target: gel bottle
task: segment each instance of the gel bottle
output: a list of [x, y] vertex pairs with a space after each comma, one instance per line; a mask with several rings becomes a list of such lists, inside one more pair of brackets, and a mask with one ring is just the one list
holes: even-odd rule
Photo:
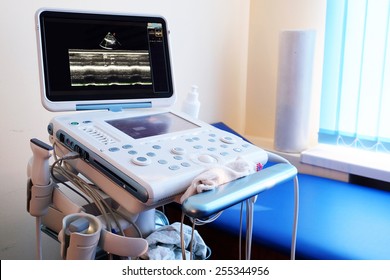
[[195, 84], [191, 87], [191, 91], [187, 94], [187, 96], [182, 105], [182, 111], [190, 116], [194, 118], [198, 118], [200, 107], [200, 103], [198, 99], [198, 88]]

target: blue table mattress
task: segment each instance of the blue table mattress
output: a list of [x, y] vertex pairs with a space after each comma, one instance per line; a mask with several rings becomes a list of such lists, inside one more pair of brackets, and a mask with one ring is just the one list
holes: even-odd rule
[[[308, 175], [299, 174], [300, 205], [297, 240], [297, 258], [312, 259], [390, 259], [390, 193], [388, 192], [347, 183]], [[294, 206], [293, 197], [295, 192], [292, 179], [260, 194], [255, 204], [253, 236], [253, 241], [280, 249], [287, 252], [290, 248]], [[240, 205], [236, 205], [224, 211], [221, 215], [212, 225], [236, 235], [239, 231]]]

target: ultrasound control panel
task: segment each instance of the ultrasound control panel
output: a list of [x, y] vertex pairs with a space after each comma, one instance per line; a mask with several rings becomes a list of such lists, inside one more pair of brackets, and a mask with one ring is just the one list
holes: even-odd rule
[[143, 110], [139, 111], [132, 110], [125, 112], [94, 112], [66, 115], [54, 118], [49, 125], [49, 131], [55, 140], [70, 150], [78, 153], [82, 159], [101, 171], [116, 183], [119, 187], [123, 188], [142, 202], [151, 205], [184, 192], [192, 182], [193, 178], [211, 167], [218, 165], [223, 165], [240, 157], [252, 162], [255, 168], [259, 168], [267, 162], [267, 155], [263, 150], [232, 134], [218, 129], [208, 124], [179, 113], [155, 110], [151, 112]]

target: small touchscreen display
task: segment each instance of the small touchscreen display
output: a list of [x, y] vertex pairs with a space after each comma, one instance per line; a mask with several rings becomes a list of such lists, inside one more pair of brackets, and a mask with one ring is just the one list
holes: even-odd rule
[[135, 139], [140, 139], [142, 138], [160, 135], [187, 130], [199, 127], [199, 126], [174, 114], [167, 112], [169, 113], [165, 113], [143, 116], [126, 118], [122, 119], [108, 120], [106, 122], [131, 137]]

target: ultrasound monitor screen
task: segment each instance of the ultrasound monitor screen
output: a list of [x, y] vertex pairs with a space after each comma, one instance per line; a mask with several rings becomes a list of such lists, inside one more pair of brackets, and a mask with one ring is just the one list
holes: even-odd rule
[[135, 139], [139, 139], [154, 136], [177, 132], [190, 129], [197, 128], [198, 126], [174, 114], [170, 113], [163, 113], [159, 114], [149, 115], [137, 117], [133, 117], [121, 119], [110, 120], [106, 121], [109, 124], [131, 137]]
[[52, 101], [99, 100], [154, 98], [162, 98], [169, 97], [173, 94], [166, 24], [162, 17], [153, 17], [98, 14], [75, 13], [52, 11], [45, 11], [40, 14], [40, 27], [42, 56], [45, 80], [46, 97]]

